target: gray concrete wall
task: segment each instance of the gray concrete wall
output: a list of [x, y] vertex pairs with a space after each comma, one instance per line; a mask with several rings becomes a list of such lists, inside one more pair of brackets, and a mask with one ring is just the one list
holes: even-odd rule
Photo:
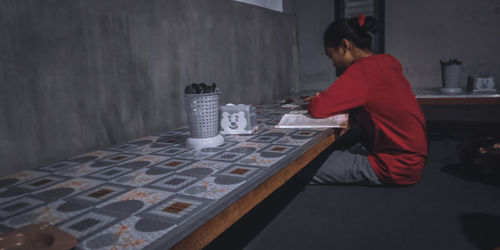
[[172, 128], [187, 124], [181, 99], [184, 86], [193, 82], [216, 82], [223, 92], [221, 102], [256, 104], [264, 103], [298, 90], [298, 61], [295, 17], [281, 13], [228, 0], [199, 1], [195, 0], [43, 0], [2, 0], [0, 5], [0, 176], [24, 169], [28, 169]]
[[457, 58], [463, 61], [464, 69], [461, 83], [464, 88], [466, 84], [466, 76], [476, 72], [481, 72], [493, 75], [499, 82], [500, 76], [500, 30], [499, 26], [500, 20], [500, 1], [494, 0], [471, 1], [467, 0], [442, 0], [438, 1], [426, 0], [417, 1], [411, 0], [386, 0], [386, 52], [392, 54], [402, 62], [405, 74], [410, 81], [413, 87], [441, 87], [440, 59]]
[[[385, 47], [386, 53], [392, 54], [400, 60], [403, 65], [405, 74], [414, 88], [425, 87], [441, 87], [440, 59], [458, 58], [464, 62], [464, 71], [462, 75], [462, 86], [466, 85], [466, 76], [476, 72], [488, 73], [496, 78], [497, 88], [500, 88], [500, 45], [500, 30], [498, 26], [500, 22], [500, 0], [483, 0], [479, 1], [461, 0], [444, 0], [440, 1], [424, 0], [419, 1], [411, 0], [385, 0], [385, 7], [386, 29], [385, 36], [386, 42]], [[300, 73], [301, 89], [305, 90], [314, 89], [326, 89], [336, 78], [330, 62], [323, 54], [321, 38], [322, 33], [327, 26], [334, 18], [334, 0], [303, 1], [297, 0], [284, 0], [283, 4], [285, 12], [297, 14], [299, 25], [299, 41]]]
[[[386, 52], [393, 55], [399, 59], [403, 66], [404, 73], [409, 80], [413, 88], [442, 87], [441, 73], [439, 59], [456, 58], [463, 61], [463, 70], [461, 80], [461, 87], [465, 87], [467, 75], [471, 75], [475, 72], [493, 75], [496, 79], [497, 90], [500, 86], [499, 82], [500, 78], [500, 27], [500, 2], [496, 0], [469, 1], [465, 0], [443, 0], [439, 1], [423, 0], [419, 1], [403, 0], [398, 1], [386, 0]], [[498, 122], [500, 118], [500, 109], [496, 106], [481, 105], [465, 106], [428, 106], [422, 107], [428, 121], [481, 121]]]
[[300, 76], [300, 89], [304, 91], [311, 90], [319, 90], [328, 88], [336, 78], [335, 74], [335, 70], [330, 59], [325, 54], [323, 47], [323, 43], [322, 39], [323, 33], [329, 23], [333, 22], [335, 13], [334, 0], [317, 0], [313, 1], [293, 0], [284, 0], [283, 7], [285, 12], [296, 15], [298, 20], [299, 40]]

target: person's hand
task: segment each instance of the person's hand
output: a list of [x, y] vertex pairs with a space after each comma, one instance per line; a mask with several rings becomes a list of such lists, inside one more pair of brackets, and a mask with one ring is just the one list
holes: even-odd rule
[[305, 102], [309, 102], [312, 98], [319, 96], [319, 92], [317, 92], [314, 96], [310, 96], [304, 97], [301, 99]]
[[309, 102], [314, 96], [305, 96], [307, 97], [303, 97], [302, 100], [305, 102]]

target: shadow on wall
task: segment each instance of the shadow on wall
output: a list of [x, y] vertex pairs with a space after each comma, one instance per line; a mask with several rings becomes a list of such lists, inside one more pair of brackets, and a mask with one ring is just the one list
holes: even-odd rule
[[500, 215], [494, 215], [478, 213], [468, 213], [460, 215], [460, 220], [462, 228], [462, 231], [470, 242], [480, 249], [500, 249]]

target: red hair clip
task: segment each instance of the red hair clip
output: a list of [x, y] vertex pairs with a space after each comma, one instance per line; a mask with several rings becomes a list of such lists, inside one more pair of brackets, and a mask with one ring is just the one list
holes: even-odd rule
[[365, 17], [367, 17], [363, 14], [360, 14], [358, 18], [358, 22], [361, 28], [365, 23]]

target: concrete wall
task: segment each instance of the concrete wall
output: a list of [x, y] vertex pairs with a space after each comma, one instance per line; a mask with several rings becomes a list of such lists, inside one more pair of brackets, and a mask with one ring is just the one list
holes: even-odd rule
[[[440, 59], [458, 58], [464, 62], [464, 71], [462, 75], [462, 87], [466, 82], [466, 76], [475, 72], [487, 73], [496, 77], [497, 88], [500, 88], [500, 30], [498, 26], [500, 22], [500, 1], [494, 0], [471, 1], [467, 0], [445, 0], [441, 1], [423, 0], [419, 1], [411, 0], [385, 0], [385, 41], [385, 50], [399, 59], [403, 65], [405, 74], [414, 88], [425, 87], [441, 87]], [[334, 0], [303, 1], [297, 0], [284, 0], [283, 4], [285, 12], [297, 14], [299, 25], [299, 41], [300, 73], [301, 89], [326, 89], [336, 78], [330, 62], [325, 56], [322, 47], [322, 33], [327, 26], [334, 18]]]
[[186, 124], [182, 96], [185, 85], [194, 82], [216, 82], [222, 91], [222, 102], [247, 103], [264, 103], [298, 90], [298, 61], [295, 17], [281, 13], [228, 0], [199, 1], [195, 0], [43, 0], [2, 0], [0, 4], [0, 162], [1, 176], [17, 171], [42, 165]]
[[[442, 87], [441, 73], [439, 59], [456, 58], [463, 61], [463, 70], [461, 80], [461, 87], [465, 87], [467, 75], [471, 75], [475, 72], [491, 74], [496, 78], [497, 88], [500, 88], [499, 82], [500, 78], [500, 30], [498, 26], [500, 22], [500, 2], [496, 0], [471, 1], [465, 0], [450, 0], [434, 1], [428, 0], [414, 1], [406, 0], [402, 1], [386, 0], [386, 52], [392, 54], [400, 60], [403, 66], [404, 73], [409, 80], [413, 88]], [[422, 107], [428, 121], [481, 121], [496, 122], [500, 121], [500, 109], [495, 105], [476, 105], [472, 106], [430, 106]], [[480, 126], [476, 129], [481, 130]]]
[[499, 26], [500, 20], [500, 1], [494, 0], [471, 1], [467, 0], [443, 0], [439, 1], [425, 0], [418, 1], [410, 0], [386, 0], [386, 52], [395, 56], [402, 62], [405, 74], [410, 81], [413, 87], [441, 87], [440, 59], [458, 58], [463, 61], [464, 69], [462, 76], [462, 86], [465, 87], [466, 81], [466, 76], [475, 72], [481, 72], [493, 75], [497, 80], [497, 87], [500, 80], [500, 30]]
[[236, 1], [243, 2], [249, 4], [251, 4], [262, 7], [277, 11], [282, 12], [283, 10], [283, 1], [281, 0], [233, 0]]
[[298, 33], [299, 41], [300, 75], [300, 89], [304, 91], [311, 90], [319, 90], [328, 88], [336, 78], [335, 74], [335, 70], [330, 59], [325, 54], [323, 47], [323, 43], [322, 39], [323, 33], [329, 23], [333, 22], [335, 13], [334, 4], [334, 0], [317, 0], [313, 1], [293, 0], [284, 0], [283, 3], [284, 12], [290, 13], [297, 16], [299, 35]]

